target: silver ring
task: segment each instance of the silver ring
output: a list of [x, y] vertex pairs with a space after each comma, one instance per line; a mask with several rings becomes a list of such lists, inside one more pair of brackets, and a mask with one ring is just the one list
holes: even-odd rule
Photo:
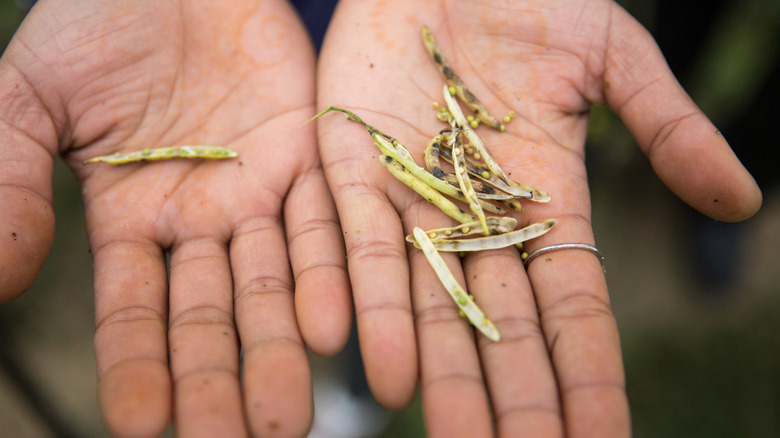
[[557, 250], [568, 249], [580, 249], [588, 251], [594, 254], [598, 258], [603, 270], [606, 272], [606, 269], [604, 263], [605, 258], [599, 250], [594, 245], [579, 243], [565, 243], [563, 244], [558, 244], [552, 245], [538, 249], [530, 253], [524, 258], [523, 262], [526, 267], [528, 267], [531, 261], [543, 254]]

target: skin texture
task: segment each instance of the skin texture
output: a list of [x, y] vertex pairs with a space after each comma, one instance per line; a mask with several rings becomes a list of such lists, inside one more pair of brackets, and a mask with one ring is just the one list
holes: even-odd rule
[[[464, 323], [422, 254], [402, 240], [416, 225], [428, 230], [453, 223], [389, 175], [377, 160], [379, 154], [362, 128], [332, 114], [317, 121], [321, 158], [336, 205], [331, 202], [317, 155], [314, 125], [299, 126], [315, 113], [315, 59], [308, 40], [285, 1], [242, 1], [224, 5], [203, 0], [82, 1], [40, 0], [0, 60], [0, 297], [9, 301], [32, 284], [52, 241], [51, 170], [54, 157], [60, 153], [82, 184], [90, 244], [95, 261], [96, 325], [95, 348], [100, 380], [100, 399], [107, 427], [114, 436], [153, 436], [162, 432], [172, 416], [180, 436], [303, 436], [311, 419], [311, 385], [303, 342], [320, 355], [336, 353], [348, 337], [353, 294], [369, 386], [387, 408], [405, 407], [420, 382], [429, 436], [627, 436], [630, 429], [617, 331], [598, 259], [584, 251], [558, 251], [537, 259], [524, 271], [515, 249], [477, 253], [460, 260], [448, 253], [444, 259], [502, 332], [498, 345], [478, 336]], [[317, 73], [317, 109], [336, 104], [357, 111], [366, 121], [402, 140], [421, 161], [423, 148], [440, 127], [429, 104], [440, 99], [441, 79], [419, 40], [421, 25], [428, 24], [453, 67], [485, 105], [500, 117], [511, 109], [518, 114], [505, 133], [485, 133], [483, 138], [511, 177], [552, 194], [550, 205], [527, 204], [520, 225], [558, 217], [554, 231], [528, 246], [528, 250], [562, 242], [593, 243], [583, 147], [590, 103], [607, 103], [621, 116], [663, 180], [685, 201], [719, 220], [743, 220], [760, 208], [761, 194], [726, 143], [675, 82], [650, 36], [615, 4], [601, 0], [526, 2], [439, 2], [342, 0], [326, 39]], [[237, 149], [239, 160], [216, 162], [178, 160], [118, 167], [80, 164], [86, 159], [115, 152], [194, 143], [219, 144]], [[353, 291], [346, 283], [345, 242]], [[243, 352], [242, 385], [239, 381], [239, 345]]]
[[[96, 334], [95, 351], [99, 375], [99, 396], [107, 427], [113, 436], [158, 436], [173, 418], [179, 436], [303, 436], [310, 425], [312, 410], [310, 374], [304, 343], [320, 354], [334, 354], [346, 341], [352, 316], [341, 233], [317, 155], [314, 125], [299, 127], [314, 113], [315, 59], [310, 42], [287, 1], [242, 1], [226, 6], [212, 1], [168, 0], [111, 2], [42, 0], [33, 8], [0, 61], [0, 299], [6, 301], [22, 293], [32, 283], [51, 245], [54, 219], [51, 207], [51, 170], [54, 157], [60, 153], [82, 185], [88, 236], [95, 265]], [[115, 167], [105, 164], [82, 165], [82, 161], [99, 155], [183, 144], [217, 144], [237, 149], [240, 158], [226, 161], [175, 160]], [[242, 385], [239, 379], [239, 347], [243, 354]], [[324, 302], [330, 312], [319, 311]]]
[[[607, 1], [503, 1], [439, 2], [341, 0], [322, 48], [318, 73], [318, 107], [333, 105], [354, 111], [368, 123], [402, 141], [421, 163], [423, 148], [444, 125], [436, 121], [431, 101], [439, 101], [442, 80], [420, 41], [421, 26], [428, 24], [453, 68], [481, 101], [499, 118], [513, 109], [517, 115], [504, 134], [482, 129], [480, 134], [506, 172], [515, 180], [547, 191], [553, 198], [549, 204], [525, 203], [519, 226], [553, 217], [560, 221], [550, 233], [527, 244], [527, 251], [558, 243], [594, 243], [584, 153], [589, 107], [594, 103], [609, 105], [629, 128], [661, 179], [685, 202], [720, 221], [738, 221], [752, 216], [761, 205], [761, 192], [722, 137], [674, 79], [650, 34], [615, 3]], [[460, 317], [421, 252], [404, 243], [403, 236], [417, 226], [428, 229], [452, 225], [452, 221], [394, 179], [377, 163], [378, 152], [362, 128], [332, 113], [318, 120], [321, 157], [344, 231], [361, 347], [370, 385], [379, 402], [390, 408], [401, 408], [412, 398], [419, 379], [429, 437], [522, 436], [618, 437], [631, 435], [618, 334], [599, 260], [587, 251], [560, 250], [538, 258], [525, 270], [514, 248], [467, 255], [463, 260], [444, 254], [449, 266], [501, 331], [502, 341], [497, 344], [475, 334]]]

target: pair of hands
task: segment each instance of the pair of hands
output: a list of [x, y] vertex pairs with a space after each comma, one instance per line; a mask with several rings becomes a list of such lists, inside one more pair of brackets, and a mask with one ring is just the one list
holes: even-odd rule
[[[590, 103], [608, 103], [628, 126], [663, 181], [686, 202], [718, 220], [746, 219], [760, 207], [761, 193], [718, 132], [678, 85], [649, 34], [612, 1], [500, 2], [340, 1], [318, 60], [287, 1], [241, 1], [228, 6], [203, 0], [127, 1], [114, 2], [41, 0], [24, 22], [0, 61], [0, 299], [9, 300], [29, 287], [45, 258], [52, 241], [51, 172], [54, 157], [61, 154], [82, 184], [89, 240], [95, 263], [96, 325], [95, 348], [100, 380], [100, 399], [108, 429], [117, 436], [151, 436], [162, 432], [173, 414], [181, 436], [301, 436], [312, 416], [311, 381], [305, 346], [322, 355], [335, 354], [347, 340], [354, 303], [366, 372], [375, 398], [387, 408], [402, 408], [412, 399], [419, 380], [429, 436], [627, 436], [630, 430], [618, 335], [598, 259], [583, 251], [559, 251], [524, 268], [513, 248], [447, 260], [503, 334], [499, 344], [475, 335], [460, 317], [420, 252], [407, 250], [402, 236], [414, 227], [444, 227], [448, 219], [390, 176], [376, 160], [377, 152], [363, 129], [333, 114], [300, 128], [318, 110], [331, 104], [356, 110], [368, 122], [400, 139], [417, 154], [440, 127], [430, 107], [443, 83], [420, 42], [420, 27], [427, 23], [466, 84], [498, 115], [514, 109], [518, 116], [505, 133], [483, 136], [501, 165], [515, 179], [551, 193], [551, 204], [527, 206], [523, 224], [557, 216], [559, 223], [551, 233], [527, 245], [531, 249], [556, 243], [593, 242], [583, 150]], [[239, 150], [239, 159], [227, 162], [172, 161], [116, 167], [80, 164], [85, 159], [114, 152], [192, 143], [225, 145]]]

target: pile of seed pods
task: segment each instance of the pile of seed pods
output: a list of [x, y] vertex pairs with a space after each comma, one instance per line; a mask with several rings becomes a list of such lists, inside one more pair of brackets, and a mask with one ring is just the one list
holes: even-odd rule
[[[506, 127], [490, 114], [452, 69], [438, 47], [433, 35], [427, 27], [423, 27], [422, 36], [424, 45], [445, 80], [442, 93], [447, 108], [441, 108], [436, 117], [450, 125], [448, 129], [435, 135], [425, 150], [425, 167], [418, 165], [410, 152], [400, 141], [368, 124], [351, 111], [336, 107], [329, 107], [314, 118], [332, 111], [344, 112], [348, 120], [363, 125], [381, 152], [380, 161], [392, 175], [461, 224], [457, 226], [425, 231], [417, 227], [406, 239], [423, 252], [443, 285], [466, 318], [484, 335], [495, 342], [501, 339], [496, 327], [476, 304], [473, 298], [457, 281], [440, 255], [440, 251], [458, 252], [479, 251], [514, 246], [522, 247], [523, 242], [545, 234], [555, 225], [557, 219], [549, 219], [517, 230], [517, 220], [511, 217], [489, 216], [484, 212], [499, 215], [512, 211], [523, 211], [519, 201], [550, 202], [550, 196], [542, 191], [511, 180], [501, 168], [476, 132], [480, 123], [503, 132]], [[456, 96], [473, 112], [473, 116], [465, 116]], [[440, 164], [441, 160], [449, 162], [454, 170], [451, 174], [443, 170]], [[470, 215], [450, 199], [469, 205]], [[511, 112], [503, 121], [508, 122], [512, 116]]]

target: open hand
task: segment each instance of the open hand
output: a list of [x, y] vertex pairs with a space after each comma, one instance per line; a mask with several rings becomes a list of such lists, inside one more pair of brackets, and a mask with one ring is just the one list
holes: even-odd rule
[[[318, 107], [333, 105], [353, 110], [368, 123], [400, 140], [421, 163], [421, 152], [432, 136], [446, 127], [436, 120], [430, 103], [441, 100], [442, 79], [420, 41], [421, 26], [429, 26], [455, 70], [492, 113], [500, 117], [512, 110], [518, 115], [503, 134], [482, 128], [479, 133], [511, 179], [547, 191], [553, 199], [549, 204], [526, 203], [521, 225], [557, 217], [558, 223], [550, 233], [525, 245], [528, 251], [559, 243], [594, 243], [584, 150], [590, 104], [606, 103], [623, 119], [662, 180], [682, 199], [715, 219], [733, 221], [747, 218], [760, 207], [761, 193], [722, 137], [679, 86], [649, 34], [621, 8], [611, 1], [494, 2], [340, 1], [325, 41], [318, 71]], [[396, 180], [377, 162], [378, 152], [362, 128], [330, 113], [319, 120], [321, 158], [337, 205], [345, 235], [361, 345], [370, 386], [379, 402], [390, 408], [402, 407], [413, 397], [419, 373], [426, 422], [430, 437], [489, 436], [494, 426], [499, 436], [629, 436], [630, 424], [618, 334], [599, 260], [586, 250], [559, 250], [533, 260], [526, 271], [515, 248], [446, 259], [502, 334], [498, 344], [476, 334], [461, 317], [422, 254], [402, 240], [416, 226], [426, 229], [446, 226], [453, 221]]]
[[[95, 348], [100, 380], [100, 400], [109, 430], [117, 436], [149, 436], [162, 433], [173, 414], [180, 436], [241, 436], [249, 430], [255, 435], [296, 436], [306, 432], [312, 415], [310, 375], [302, 334], [317, 353], [334, 354], [347, 339], [351, 317], [342, 238], [318, 159], [313, 126], [300, 127], [314, 112], [314, 52], [287, 1], [230, 3], [187, 0], [98, 2], [49, 0], [35, 6], [7, 50], [0, 65], [0, 200], [2, 298], [6, 300], [22, 292], [32, 281], [48, 251], [52, 237], [51, 170], [54, 157], [61, 153], [81, 183], [90, 245], [95, 264], [96, 324]], [[123, 165], [81, 164], [85, 159], [116, 152], [189, 144], [212, 144], [236, 148], [240, 157], [231, 161], [177, 160]], [[328, 302], [332, 311], [326, 314], [316, 308], [318, 302]], [[302, 320], [296, 318], [295, 300]]]

